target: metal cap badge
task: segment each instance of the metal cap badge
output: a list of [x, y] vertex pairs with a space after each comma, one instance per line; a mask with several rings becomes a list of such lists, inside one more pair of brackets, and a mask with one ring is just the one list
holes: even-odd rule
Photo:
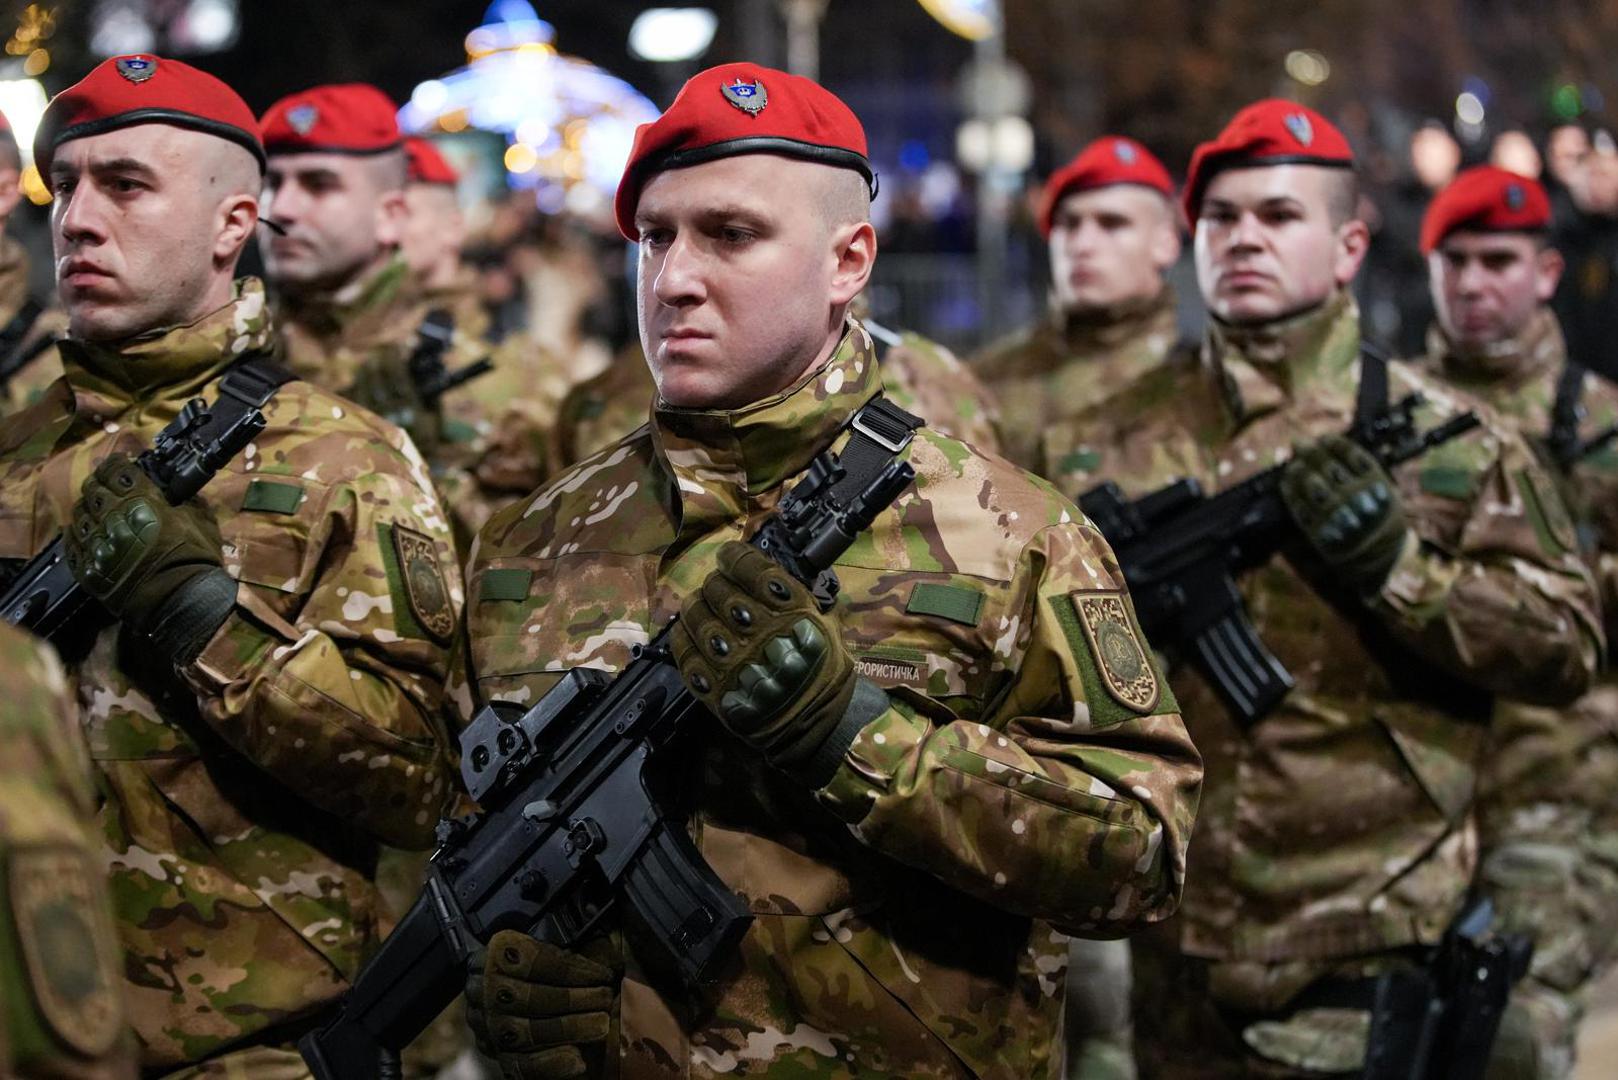
[[737, 79], [734, 83], [721, 85], [722, 94], [729, 103], [751, 116], [758, 116], [768, 103], [768, 94], [762, 82], [756, 80], [750, 83]]
[[302, 104], [289, 109], [286, 115], [288, 124], [300, 135], [306, 136], [314, 129], [319, 119], [319, 109], [313, 104]]
[[1284, 123], [1287, 129], [1300, 144], [1306, 147], [1312, 143], [1314, 138], [1313, 127], [1308, 116], [1301, 113], [1291, 113], [1284, 118]]
[[153, 77], [157, 69], [157, 58], [142, 56], [127, 56], [118, 58], [115, 63], [115, 68], [119, 75], [128, 81], [135, 84], [143, 83]]

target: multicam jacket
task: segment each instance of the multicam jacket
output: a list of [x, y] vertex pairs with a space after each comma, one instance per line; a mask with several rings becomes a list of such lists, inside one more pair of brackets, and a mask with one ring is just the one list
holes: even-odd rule
[[[0, 366], [8, 366], [7, 361], [14, 356], [19, 358], [38, 349], [37, 354], [0, 385], [0, 417], [17, 411], [38, 398], [61, 373], [61, 362], [56, 347], [44, 344], [44, 339], [65, 334], [66, 320], [61, 311], [51, 306], [45, 307], [10, 348], [0, 351]], [[30, 259], [21, 244], [9, 236], [0, 236], [0, 331], [8, 328], [30, 299]]]
[[1169, 358], [1179, 340], [1174, 292], [1166, 286], [1150, 301], [1099, 314], [1078, 315], [1054, 309], [1044, 321], [996, 344], [971, 361], [971, 366], [999, 403], [1001, 434], [1006, 456], [1020, 466], [1045, 477], [1059, 472], [1063, 455], [1050, 445], [1051, 429], [1127, 385]]
[[0, 875], [5, 899], [0, 908], [0, 994], [0, 1075], [104, 1080], [133, 1076], [133, 1053], [125, 1026], [118, 948], [110, 917], [98, 840], [86, 825], [94, 814], [89, 762], [75, 722], [75, 711], [61, 665], [50, 648], [9, 626], [0, 625], [0, 665], [8, 706], [0, 712]]
[[[1575, 992], [1611, 961], [1618, 938], [1618, 682], [1609, 675], [1570, 706], [1556, 709], [1503, 700], [1495, 708], [1495, 746], [1485, 770], [1479, 808], [1482, 841], [1480, 879], [1511, 927], [1532, 934], [1535, 946], [1530, 982], [1559, 997]], [[1430, 333], [1425, 372], [1486, 402], [1530, 440], [1544, 442], [1550, 431], [1558, 384], [1568, 360], [1562, 334], [1551, 310], [1543, 307], [1521, 335], [1480, 352], [1456, 350], [1436, 325]], [[1582, 525], [1587, 551], [1598, 569], [1609, 642], [1618, 628], [1618, 451], [1609, 445], [1579, 461], [1565, 478], [1568, 501]], [[1618, 387], [1588, 373], [1581, 398], [1580, 440], [1586, 442], [1618, 422]], [[1542, 1028], [1561, 1028], [1548, 1040], [1571, 1049], [1578, 1011], [1570, 1004], [1544, 1002]]]
[[[859, 735], [830, 784], [814, 793], [771, 771], [714, 725], [701, 733], [696, 765], [683, 771], [697, 843], [708, 861], [757, 916], [712, 1015], [691, 1023], [632, 968], [623, 990], [620, 1071], [631, 1076], [795, 1075], [1018, 1078], [1060, 1076], [1060, 1024], [1068, 932], [1115, 936], [1173, 911], [1199, 783], [1199, 761], [1139, 632], [1108, 547], [1075, 509], [1041, 482], [954, 439], [923, 429], [905, 453], [919, 478], [838, 563], [840, 615], [859, 673], [887, 691], [892, 705]], [[855, 322], [832, 358], [782, 394], [733, 413], [657, 408], [650, 424], [492, 519], [472, 557], [468, 671], [452, 677], [452, 693], [464, 714], [483, 701], [533, 702], [572, 666], [617, 670], [707, 576], [722, 542], [748, 536], [795, 478], [881, 385], [869, 336]]]
[[[242, 1045], [286, 1040], [285, 1030], [335, 998], [376, 943], [379, 913], [372, 878], [377, 843], [424, 847], [451, 788], [442, 718], [442, 682], [461, 597], [447, 526], [422, 462], [402, 432], [303, 381], [284, 385], [264, 409], [268, 427], [197, 496], [220, 522], [223, 565], [241, 582], [236, 609], [191, 666], [167, 672], [117, 624], [105, 625], [70, 668], [101, 790], [98, 820], [122, 946], [126, 996], [145, 1067], [173, 1067]], [[195, 396], [213, 400], [221, 373], [240, 356], [270, 343], [262, 287], [248, 278], [232, 303], [192, 325], [150, 335], [115, 349], [66, 342], [66, 375], [0, 432], [0, 558], [25, 559], [49, 543], [68, 520], [83, 480], [111, 452], [138, 453]]]
[[[1229, 962], [1214, 981], [1226, 1004], [1245, 1010], [1274, 1010], [1333, 960], [1437, 940], [1472, 879], [1477, 844], [1472, 809], [1480, 757], [1489, 729], [1491, 693], [1566, 702], [1589, 686], [1602, 642], [1593, 583], [1577, 555], [1566, 511], [1526, 445], [1494, 421], [1396, 470], [1402, 505], [1414, 535], [1379, 595], [1366, 602], [1340, 593], [1319, 569], [1276, 558], [1239, 582], [1253, 626], [1297, 682], [1279, 708], [1245, 730], [1188, 664], [1171, 680], [1208, 767], [1207, 789], [1178, 926], [1179, 947], [1190, 955]], [[1137, 496], [1184, 475], [1218, 491], [1288, 458], [1294, 445], [1347, 431], [1353, 417], [1360, 364], [1358, 317], [1352, 301], [1341, 293], [1323, 307], [1255, 332], [1216, 328], [1200, 358], [1160, 368], [1072, 421], [1063, 450], [1074, 464], [1057, 485], [1074, 496], [1106, 477]], [[1426, 400], [1415, 416], [1422, 431], [1471, 406], [1456, 394], [1404, 365], [1389, 367], [1390, 399], [1420, 390]]]

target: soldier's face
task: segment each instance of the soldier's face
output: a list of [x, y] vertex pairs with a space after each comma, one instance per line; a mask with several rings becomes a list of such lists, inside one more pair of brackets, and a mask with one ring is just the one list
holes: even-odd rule
[[460, 266], [460, 251], [465, 235], [464, 219], [452, 187], [439, 184], [410, 184], [404, 192], [408, 213], [401, 235], [401, 250], [413, 273], [431, 285], [446, 285]]
[[264, 217], [275, 221], [285, 232], [262, 231], [260, 238], [268, 277], [279, 286], [298, 292], [321, 292], [339, 289], [383, 263], [399, 244], [407, 213], [401, 178], [402, 156], [326, 153], [280, 155], [271, 159], [265, 179], [262, 203]]
[[62, 143], [52, 159], [49, 179], [54, 196], [51, 219], [57, 286], [75, 339], [111, 343], [157, 328], [186, 324], [228, 302], [234, 263], [257, 223], [258, 166], [246, 150], [217, 137], [161, 124], [144, 124]]
[[1463, 348], [1481, 348], [1511, 339], [1526, 328], [1539, 306], [1551, 300], [1563, 269], [1562, 255], [1527, 234], [1458, 231], [1449, 235], [1428, 258], [1432, 294], [1439, 323], [1452, 342]]
[[1274, 321], [1321, 304], [1338, 288], [1354, 279], [1369, 242], [1365, 224], [1353, 218], [1334, 223], [1332, 210], [1333, 184], [1342, 178], [1337, 170], [1319, 166], [1289, 164], [1222, 171], [1206, 186], [1195, 234], [1195, 259], [1200, 289], [1210, 311], [1223, 322], [1240, 325]]
[[1171, 207], [1159, 193], [1138, 185], [1115, 185], [1066, 195], [1059, 203], [1053, 216], [1049, 244], [1053, 291], [1058, 304], [1064, 311], [1083, 312], [1105, 311], [1155, 297], [1162, 289], [1162, 275], [1179, 256], [1180, 242]]
[[736, 408], [780, 392], [831, 352], [841, 335], [845, 306], [865, 286], [875, 254], [875, 234], [868, 222], [832, 224], [826, 209], [835, 184], [854, 173], [764, 154], [748, 154], [655, 174], [644, 187], [634, 217], [639, 234], [638, 301], [641, 341], [661, 398], [671, 405], [693, 408]]

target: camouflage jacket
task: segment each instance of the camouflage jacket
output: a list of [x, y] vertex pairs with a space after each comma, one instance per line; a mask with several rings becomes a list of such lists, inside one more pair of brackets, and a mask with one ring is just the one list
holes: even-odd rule
[[[1173, 911], [1200, 778], [1199, 760], [1138, 632], [1109, 548], [1068, 502], [1010, 465], [925, 428], [906, 451], [919, 479], [839, 561], [841, 623], [861, 674], [887, 691], [892, 705], [859, 735], [830, 784], [813, 793], [768, 770], [715, 726], [701, 733], [695, 766], [683, 772], [699, 849], [756, 914], [735, 975], [704, 1022], [682, 1025], [674, 1008], [632, 970], [622, 994], [621, 1072], [635, 1076], [743, 1074], [1058, 1077], [1066, 937], [1056, 930], [1115, 936]], [[707, 576], [722, 542], [748, 536], [817, 451], [840, 443], [839, 429], [881, 386], [869, 336], [855, 323], [830, 361], [781, 394], [734, 413], [657, 408], [651, 423], [491, 520], [472, 559], [467, 673], [452, 676], [452, 692], [464, 714], [481, 700], [532, 702], [572, 666], [616, 670]]]
[[[1298, 987], [1273, 984], [1263, 964], [1328, 961], [1438, 939], [1472, 877], [1476, 839], [1471, 813], [1477, 765], [1488, 730], [1490, 692], [1568, 701], [1589, 685], [1602, 641], [1593, 582], [1576, 554], [1567, 514], [1527, 446], [1495, 420], [1397, 470], [1401, 500], [1414, 535], [1380, 594], [1369, 602], [1342, 595], [1319, 572], [1277, 557], [1238, 583], [1257, 632], [1297, 681], [1279, 708], [1245, 731], [1189, 663], [1171, 680], [1207, 766], [1207, 790], [1180, 917], [1179, 945], [1191, 955], [1253, 964], [1227, 971], [1218, 985], [1236, 1007], [1269, 1010]], [[1352, 422], [1360, 364], [1358, 317], [1351, 299], [1341, 293], [1324, 307], [1245, 335], [1217, 327], [1199, 358], [1159, 368], [1073, 421], [1076, 468], [1059, 476], [1059, 486], [1075, 495], [1105, 476], [1137, 496], [1184, 475], [1215, 491], [1287, 459], [1295, 444], [1346, 431]], [[1419, 389], [1427, 401], [1415, 416], [1424, 431], [1470, 405], [1403, 364], [1389, 367], [1390, 400]]]
[[[1495, 711], [1495, 746], [1484, 773], [1479, 807], [1482, 845], [1481, 882], [1512, 927], [1533, 933], [1536, 944], [1532, 970], [1535, 978], [1563, 992], [1577, 989], [1614, 951], [1618, 938], [1618, 683], [1609, 673], [1594, 689], [1566, 708], [1550, 708], [1502, 700]], [[1554, 313], [1543, 307], [1522, 336], [1476, 355], [1455, 350], [1437, 326], [1431, 329], [1425, 371], [1487, 402], [1532, 441], [1544, 441], [1549, 433], [1558, 384], [1568, 356]], [[1580, 519], [1588, 552], [1598, 568], [1609, 642], [1618, 628], [1618, 452], [1610, 445], [1579, 462], [1564, 479], [1569, 502]], [[1618, 423], [1618, 386], [1589, 373], [1582, 396], [1581, 442]]]
[[9, 701], [0, 716], [0, 876], [5, 888], [0, 941], [0, 1033], [0, 1075], [104, 1080], [134, 1076], [132, 1047], [126, 1033], [118, 948], [110, 917], [99, 842], [87, 826], [94, 813], [90, 767], [74, 718], [75, 712], [62, 667], [51, 649], [9, 626], [0, 626], [0, 665]]
[[[127, 998], [145, 1066], [171, 1066], [208, 1057], [227, 1046], [279, 1039], [278, 1028], [333, 1000], [375, 944], [379, 914], [372, 877], [376, 843], [424, 847], [450, 790], [442, 715], [443, 679], [461, 596], [445, 520], [420, 459], [401, 431], [303, 381], [284, 385], [264, 409], [268, 427], [197, 496], [219, 521], [224, 567], [241, 581], [236, 609], [192, 665], [179, 672], [159, 670], [117, 623], [103, 627], [71, 670], [102, 792], [98, 818], [123, 948]], [[230, 362], [270, 341], [262, 288], [249, 278], [232, 304], [188, 326], [138, 339], [117, 350], [65, 342], [66, 375], [0, 432], [0, 558], [25, 558], [44, 547], [69, 519], [83, 479], [111, 452], [139, 453], [191, 397], [215, 398], [217, 380]]]
[[[885, 393], [899, 405], [927, 419], [929, 427], [991, 453], [999, 451], [992, 400], [973, 374], [949, 350], [918, 335], [905, 332], [898, 343], [878, 352]], [[638, 346], [626, 347], [605, 370], [573, 387], [561, 403], [552, 440], [553, 475], [621, 439], [647, 422], [657, 389]]]
[[[53, 303], [42, 303], [42, 310], [12, 348], [0, 353], [0, 366], [9, 366], [8, 360], [41, 349], [17, 371], [0, 383], [0, 417], [14, 413], [38, 398], [51, 383], [62, 374], [61, 360], [56, 347], [44, 345], [45, 338], [65, 335], [66, 317]], [[31, 297], [30, 288], [31, 261], [21, 244], [9, 236], [0, 236], [0, 329], [9, 327]]]
[[1166, 286], [1151, 301], [1102, 315], [1081, 317], [1055, 310], [1042, 322], [990, 347], [970, 364], [998, 401], [1000, 426], [1006, 457], [1041, 476], [1053, 476], [1072, 447], [1053, 443], [1054, 427], [1142, 376], [1169, 357], [1179, 341], [1174, 292]]

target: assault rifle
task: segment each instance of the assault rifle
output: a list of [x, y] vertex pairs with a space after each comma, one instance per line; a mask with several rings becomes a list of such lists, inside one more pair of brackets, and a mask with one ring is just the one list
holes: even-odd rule
[[485, 357], [454, 371], [448, 370], [442, 358], [454, 339], [454, 322], [451, 313], [443, 309], [435, 309], [426, 316], [418, 330], [417, 342], [408, 362], [408, 369], [418, 397], [427, 409], [433, 409], [445, 393], [493, 369], [492, 359]]
[[[700, 709], [671, 659], [666, 626], [615, 676], [575, 667], [527, 711], [498, 702], [479, 711], [461, 737], [462, 780], [482, 812], [440, 822], [423, 893], [352, 985], [331, 1022], [300, 1040], [299, 1049], [317, 1080], [357, 1080], [397, 1076], [397, 1054], [464, 989], [467, 957], [502, 929], [518, 929], [567, 947], [595, 934], [610, 910], [622, 906], [651, 969], [696, 991], [713, 982], [753, 918], [697, 852], [682, 820], [666, 812], [664, 750]], [[911, 437], [886, 426], [868, 443], [845, 449], [848, 471], [829, 450], [816, 459], [752, 542], [811, 588], [819, 604], [829, 609], [838, 589], [831, 564], [915, 476], [910, 464], [893, 458]], [[871, 438], [873, 406], [869, 405], [852, 422], [858, 437]]]
[[[1235, 577], [1263, 564], [1277, 554], [1295, 529], [1280, 495], [1281, 464], [1216, 494], [1207, 496], [1196, 479], [1184, 478], [1131, 502], [1112, 481], [1083, 493], [1078, 503], [1115, 551], [1147, 639], [1184, 649], [1243, 723], [1255, 722], [1276, 705], [1294, 685], [1290, 674], [1259, 638], [1247, 616]], [[1354, 425], [1348, 434], [1389, 470], [1479, 425], [1473, 412], [1462, 413], [1424, 434], [1416, 432], [1413, 414], [1423, 399], [1413, 393], [1364, 424]]]
[[[290, 375], [266, 360], [252, 359], [235, 365], [220, 381], [220, 396], [211, 407], [201, 398], [190, 400], [136, 460], [172, 505], [178, 505], [195, 495], [266, 426], [262, 408]], [[62, 646], [64, 637], [95, 600], [78, 584], [66, 562], [64, 544], [60, 535], [24, 565], [0, 599], [0, 618]]]

